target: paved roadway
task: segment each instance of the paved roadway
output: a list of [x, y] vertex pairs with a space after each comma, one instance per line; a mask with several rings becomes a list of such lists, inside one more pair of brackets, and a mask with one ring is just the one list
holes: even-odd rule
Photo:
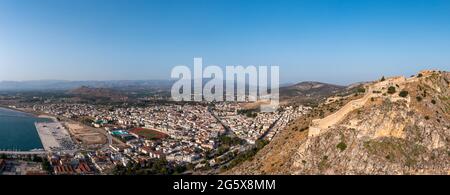
[[48, 152], [44, 151], [0, 151], [0, 154], [13, 155], [36, 155], [45, 154]]

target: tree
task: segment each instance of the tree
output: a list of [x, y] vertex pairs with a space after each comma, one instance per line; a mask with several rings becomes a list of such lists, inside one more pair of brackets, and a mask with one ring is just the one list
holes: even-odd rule
[[419, 102], [423, 101], [422, 100], [422, 97], [420, 96], [416, 96], [416, 100]]
[[362, 87], [361, 87], [357, 89], [357, 92], [360, 93], [365, 93], [366, 89]]
[[404, 97], [408, 96], [408, 91], [402, 90], [399, 94], [400, 97]]
[[393, 86], [391, 86], [389, 87], [387, 92], [390, 94], [394, 94], [396, 92], [396, 88]]
[[347, 147], [347, 146], [344, 142], [340, 142], [339, 145], [338, 143], [336, 147], [339, 149], [340, 149], [341, 152], [345, 150]]
[[48, 173], [52, 173], [53, 171], [52, 167], [50, 163], [47, 159], [44, 158], [42, 162], [41, 162], [43, 170], [47, 171]]
[[382, 78], [381, 77], [380, 81], [385, 81], [385, 77], [383, 75]]

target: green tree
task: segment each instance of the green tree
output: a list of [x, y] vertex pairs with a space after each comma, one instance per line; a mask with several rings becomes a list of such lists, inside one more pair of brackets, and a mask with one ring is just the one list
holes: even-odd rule
[[345, 150], [347, 147], [347, 145], [343, 142], [339, 142], [341, 143], [337, 144], [337, 146], [336, 146], [341, 152]]
[[400, 97], [404, 97], [408, 96], [408, 91], [402, 90], [399, 94]]
[[43, 170], [44, 170], [51, 174], [53, 171], [53, 169], [49, 161], [45, 158], [43, 158], [41, 163]]
[[360, 93], [365, 93], [366, 89], [362, 87], [361, 87], [357, 89], [357, 92]]
[[394, 94], [396, 92], [396, 88], [393, 86], [391, 86], [389, 87], [387, 92], [390, 94]]
[[422, 97], [420, 96], [416, 96], [416, 100], [419, 102], [423, 101], [422, 100]]

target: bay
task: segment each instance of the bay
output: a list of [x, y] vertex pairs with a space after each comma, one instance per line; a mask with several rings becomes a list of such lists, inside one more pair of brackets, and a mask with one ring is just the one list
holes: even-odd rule
[[0, 108], [0, 150], [12, 150], [27, 151], [35, 149], [41, 149], [44, 147], [42, 145], [34, 123], [37, 122], [45, 122], [49, 119], [38, 118], [30, 114], [8, 109], [4, 108]]

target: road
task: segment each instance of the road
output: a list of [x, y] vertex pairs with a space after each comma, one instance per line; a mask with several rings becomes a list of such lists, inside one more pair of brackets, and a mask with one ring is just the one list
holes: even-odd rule
[[261, 140], [265, 138], [273, 129], [275, 127], [279, 124], [278, 123], [282, 117], [283, 117], [285, 113], [282, 113], [278, 119], [275, 119], [277, 120], [273, 123], [272, 124], [268, 129], [269, 130], [267, 130], [256, 140]]
[[219, 117], [215, 115], [215, 114], [211, 108], [212, 107], [208, 107], [208, 110], [213, 117], [224, 127], [225, 131], [225, 133], [223, 134], [230, 136], [230, 137], [234, 137], [236, 136], [232, 130], [225, 124], [222, 121]]
[[0, 151], [0, 154], [13, 155], [38, 155], [45, 154], [48, 152], [44, 151]]

